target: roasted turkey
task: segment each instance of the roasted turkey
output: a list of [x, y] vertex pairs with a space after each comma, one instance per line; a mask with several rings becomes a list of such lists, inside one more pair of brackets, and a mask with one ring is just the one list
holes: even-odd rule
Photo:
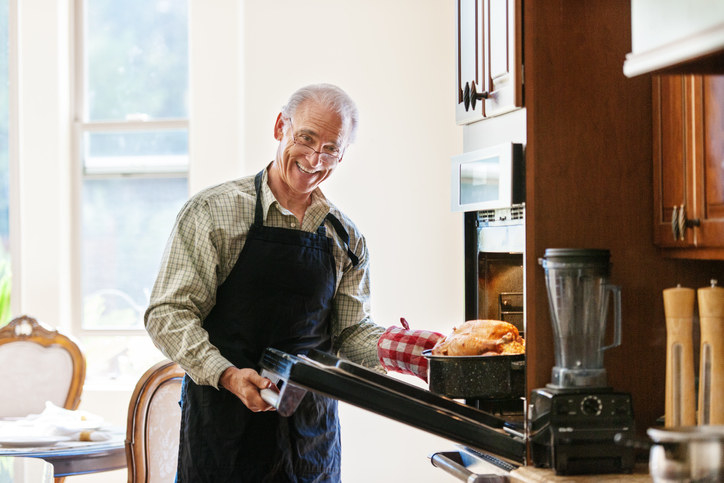
[[439, 340], [432, 350], [432, 355], [460, 356], [483, 355], [520, 354], [525, 353], [525, 341], [519, 334], [518, 328], [507, 322], [496, 320], [470, 320], [455, 328], [451, 334]]

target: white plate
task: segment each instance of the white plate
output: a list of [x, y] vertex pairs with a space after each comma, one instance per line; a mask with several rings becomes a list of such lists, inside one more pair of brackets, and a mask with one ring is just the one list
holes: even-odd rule
[[70, 440], [72, 438], [65, 436], [5, 436], [0, 438], [0, 446], [14, 448], [36, 447], [51, 446], [57, 443]]

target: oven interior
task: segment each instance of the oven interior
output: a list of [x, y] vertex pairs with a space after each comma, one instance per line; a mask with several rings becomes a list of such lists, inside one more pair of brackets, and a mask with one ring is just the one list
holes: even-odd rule
[[478, 252], [478, 319], [493, 319], [507, 321], [515, 326], [524, 337], [523, 297], [523, 255], [518, 253], [490, 253]]

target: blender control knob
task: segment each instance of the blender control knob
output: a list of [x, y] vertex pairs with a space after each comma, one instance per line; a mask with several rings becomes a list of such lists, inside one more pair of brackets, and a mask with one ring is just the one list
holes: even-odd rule
[[602, 408], [602, 401], [598, 397], [594, 396], [587, 396], [582, 400], [581, 405], [581, 410], [583, 414], [597, 416], [601, 414]]

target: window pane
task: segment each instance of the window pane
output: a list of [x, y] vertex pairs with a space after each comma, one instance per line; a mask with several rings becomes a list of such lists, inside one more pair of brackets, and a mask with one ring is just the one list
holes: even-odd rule
[[86, 84], [86, 107], [85, 120], [111, 120], [175, 118], [187, 118], [188, 57], [187, 0], [85, 0], [84, 36]]
[[143, 329], [142, 319], [157, 272], [164, 247], [176, 215], [187, 198], [187, 178], [112, 178], [108, 179], [85, 179], [83, 183], [82, 277], [83, 311], [83, 329]]
[[8, 35], [9, 7], [9, 0], [0, 0], [0, 31], [3, 35], [0, 39], [0, 326], [4, 325], [10, 318], [10, 301], [11, 279], [9, 244], [9, 112], [9, 39]]
[[155, 363], [165, 358], [160, 351], [156, 349], [148, 336], [99, 336], [95, 335], [80, 337], [85, 356], [88, 362], [86, 377], [86, 381], [111, 379], [125, 381], [132, 387], [146, 370]]
[[84, 138], [85, 154], [83, 161], [85, 174], [113, 173], [174, 172], [186, 172], [188, 168], [188, 135], [186, 130], [174, 131], [136, 132], [86, 133]]

